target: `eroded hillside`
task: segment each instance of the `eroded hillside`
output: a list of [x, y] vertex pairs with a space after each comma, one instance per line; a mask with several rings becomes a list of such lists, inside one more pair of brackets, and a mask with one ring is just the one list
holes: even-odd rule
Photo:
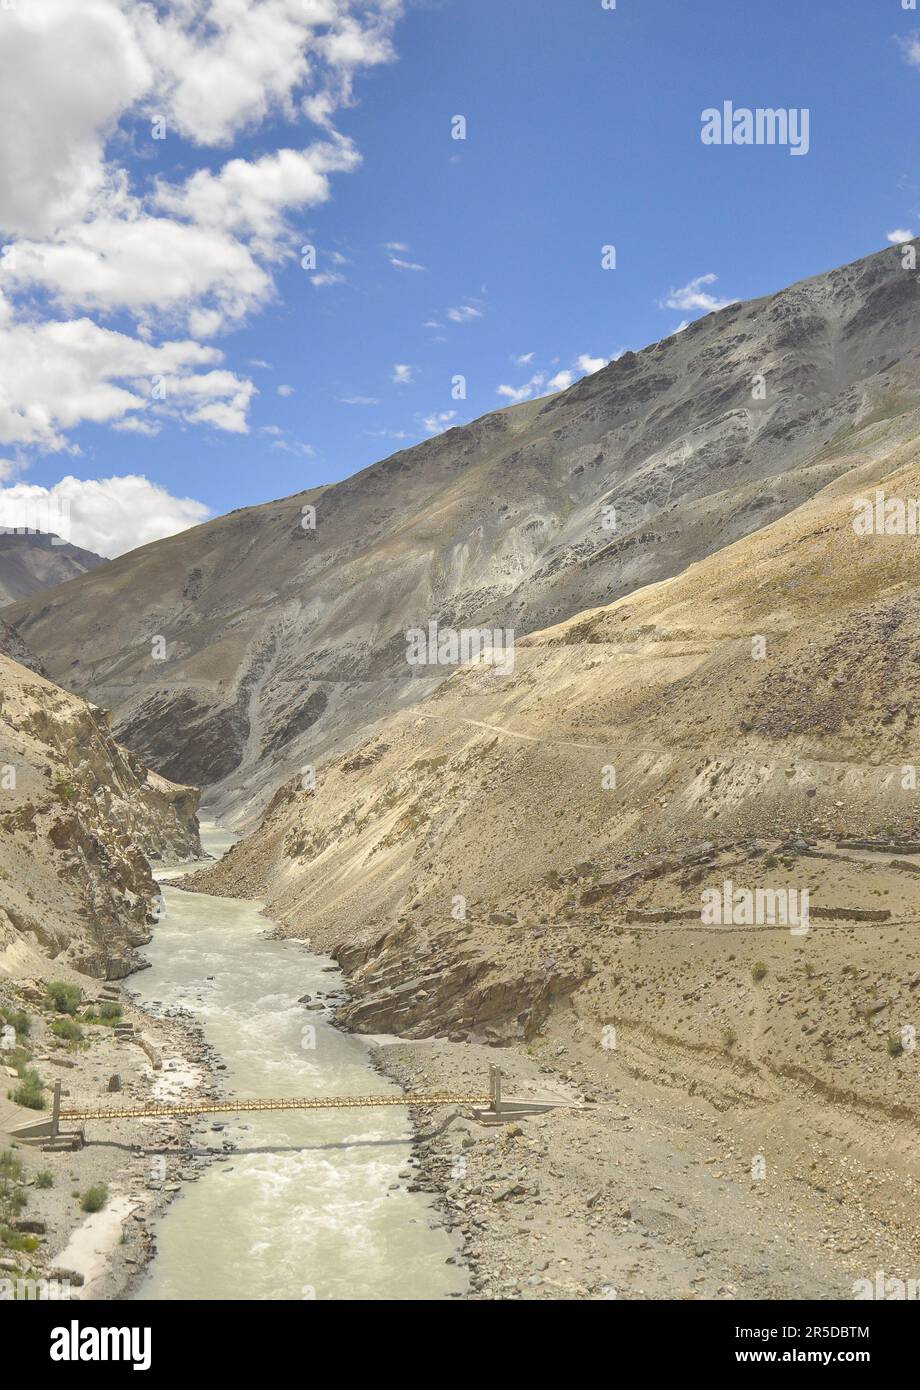
[[148, 941], [158, 908], [159, 893], [147, 859], [185, 859], [199, 854], [196, 789], [172, 784], [147, 770], [136, 756], [115, 744], [105, 712], [62, 690], [38, 674], [0, 654], [0, 973], [39, 972], [47, 956], [90, 975], [111, 979], [123, 976], [136, 964], [134, 948]]

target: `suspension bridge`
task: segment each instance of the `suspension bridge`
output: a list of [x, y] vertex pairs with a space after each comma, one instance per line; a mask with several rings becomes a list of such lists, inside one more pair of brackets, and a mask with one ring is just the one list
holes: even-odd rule
[[53, 1145], [68, 1138], [83, 1139], [81, 1130], [68, 1136], [61, 1131], [62, 1122], [85, 1123], [91, 1121], [110, 1122], [148, 1118], [163, 1119], [223, 1114], [293, 1111], [309, 1111], [388, 1107], [436, 1107], [453, 1106], [470, 1107], [483, 1123], [496, 1123], [530, 1113], [540, 1113], [558, 1107], [573, 1107], [575, 1103], [558, 1098], [515, 1098], [502, 1096], [502, 1070], [491, 1066], [487, 1092], [387, 1093], [368, 1096], [330, 1096], [326, 1097], [193, 1099], [171, 1102], [144, 1101], [133, 1105], [109, 1105], [87, 1104], [63, 1108], [61, 1082], [55, 1081], [51, 1114], [25, 1123], [8, 1132], [22, 1142]]

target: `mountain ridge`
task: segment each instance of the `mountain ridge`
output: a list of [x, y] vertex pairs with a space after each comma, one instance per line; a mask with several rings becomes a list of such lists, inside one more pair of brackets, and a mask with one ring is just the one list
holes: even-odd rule
[[[203, 784], [213, 811], [247, 825], [295, 767], [320, 765], [359, 742], [369, 724], [430, 694], [449, 673], [436, 668], [414, 673], [405, 661], [405, 630], [432, 620], [449, 627], [509, 627], [525, 635], [670, 576], [799, 506], [847, 467], [846, 433], [876, 418], [896, 437], [920, 400], [916, 367], [920, 357], [920, 291], [897, 246], [750, 302], [733, 304], [551, 396], [506, 408], [385, 458], [346, 480], [238, 511], [129, 554], [70, 584], [15, 604], [6, 615], [56, 678], [114, 711], [117, 736], [172, 779]], [[150, 653], [155, 636], [166, 640], [167, 660], [156, 663]], [[301, 524], [308, 506], [316, 506], [315, 530]], [[617, 530], [604, 529], [611, 506]]]

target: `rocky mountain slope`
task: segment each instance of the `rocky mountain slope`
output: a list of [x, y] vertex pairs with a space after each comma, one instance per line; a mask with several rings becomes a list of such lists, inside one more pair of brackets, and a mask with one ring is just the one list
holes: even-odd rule
[[123, 977], [136, 963], [133, 949], [149, 940], [160, 894], [147, 861], [152, 858], [185, 859], [200, 854], [196, 813], [198, 796], [196, 789], [175, 785], [147, 770], [136, 756], [115, 744], [104, 713], [5, 656], [0, 654], [0, 975], [36, 969], [36, 956], [49, 957], [90, 975], [109, 979]]
[[868, 430], [891, 451], [914, 430], [920, 349], [919, 278], [903, 268], [902, 248], [889, 249], [766, 298], [731, 306], [553, 396], [503, 410], [402, 452], [341, 483], [236, 513], [133, 552], [66, 586], [17, 603], [7, 615], [59, 682], [114, 710], [117, 736], [165, 775], [205, 786], [216, 812], [250, 818], [295, 768], [321, 764], [361, 742], [374, 721], [429, 697], [450, 670], [407, 666], [405, 631], [435, 618], [441, 625], [537, 631], [670, 576], [775, 521], [861, 462], [850, 446]]
[[[920, 849], [917, 680], [920, 669], [920, 602], [915, 535], [856, 534], [854, 503], [860, 497], [920, 498], [920, 415], [894, 450], [886, 422], [867, 423], [830, 461], [839, 478], [794, 512], [666, 581], [523, 639], [512, 676], [482, 664], [458, 672], [425, 700], [382, 723], [364, 744], [326, 765], [312, 790], [295, 777], [275, 796], [260, 830], [197, 879], [211, 891], [264, 896], [271, 912], [343, 961], [360, 996], [349, 1017], [372, 1031], [495, 1029], [529, 1037], [555, 1005], [590, 980], [598, 930], [647, 891], [647, 876], [673, 875], [672, 896], [651, 909], [675, 905], [700, 927], [700, 895], [686, 881], [720, 847], [812, 842], [874, 836]], [[565, 953], [532, 929], [572, 919]], [[909, 875], [898, 880], [905, 909], [920, 906], [919, 882]], [[773, 885], [756, 854], [743, 870], [754, 884]], [[865, 905], [855, 874], [850, 901]]]
[[19, 636], [0, 618], [0, 655], [8, 657], [13, 661], [34, 671], [43, 676], [47, 677], [47, 673], [42, 665]]
[[38, 592], [66, 582], [107, 563], [104, 558], [74, 545], [61, 542], [58, 537], [41, 533], [17, 533], [0, 531], [0, 606], [28, 597]]

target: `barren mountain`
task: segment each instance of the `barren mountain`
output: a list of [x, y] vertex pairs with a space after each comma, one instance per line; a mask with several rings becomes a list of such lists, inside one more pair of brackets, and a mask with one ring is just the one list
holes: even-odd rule
[[[557, 998], [585, 985], [599, 933], [639, 900], [700, 923], [700, 896], [686, 875], [724, 852], [742, 855], [742, 882], [776, 884], [761, 862], [767, 846], [803, 848], [874, 836], [890, 855], [918, 853], [918, 681], [920, 658], [917, 535], [856, 534], [853, 503], [860, 497], [920, 498], [920, 416], [912, 419], [913, 440], [891, 451], [885, 423], [866, 424], [832, 462], [843, 475], [795, 511], [672, 578], [523, 640], [511, 676], [483, 663], [460, 670], [427, 699], [381, 723], [367, 742], [323, 767], [314, 791], [295, 777], [276, 795], [259, 830], [195, 883], [209, 891], [265, 897], [271, 913], [344, 961], [359, 998], [348, 1017], [369, 1030], [532, 1034]], [[918, 880], [905, 871], [893, 896], [916, 911]], [[855, 872], [847, 886], [850, 904], [865, 907], [866, 877]], [[564, 951], [555, 938], [538, 944], [537, 924], [563, 927]], [[835, 907], [846, 865], [839, 865], [824, 888]], [[649, 881], [672, 877], [663, 903], [649, 897]]]
[[91, 552], [61, 541], [58, 537], [40, 533], [20, 533], [0, 531], [0, 606], [10, 603], [66, 582], [107, 563], [105, 559]]
[[161, 773], [209, 787], [208, 800], [218, 812], [252, 814], [296, 768], [323, 763], [361, 741], [372, 722], [429, 696], [449, 671], [434, 666], [415, 676], [406, 661], [406, 630], [435, 619], [443, 626], [533, 632], [673, 575], [784, 515], [861, 461], [850, 446], [871, 437], [890, 451], [915, 430], [920, 346], [918, 276], [903, 269], [901, 248], [892, 248], [763, 299], [731, 306], [553, 396], [497, 412], [398, 454], [338, 484], [244, 510], [131, 553], [67, 585], [16, 604], [7, 615], [57, 680], [114, 711], [116, 734]]
[[49, 956], [89, 975], [112, 979], [126, 975], [136, 963], [133, 948], [150, 940], [150, 926], [156, 919], [159, 892], [147, 858], [185, 859], [199, 855], [196, 789], [176, 786], [144, 768], [136, 756], [115, 744], [104, 712], [56, 687], [36, 673], [0, 654], [0, 974], [36, 970], [35, 955]]

